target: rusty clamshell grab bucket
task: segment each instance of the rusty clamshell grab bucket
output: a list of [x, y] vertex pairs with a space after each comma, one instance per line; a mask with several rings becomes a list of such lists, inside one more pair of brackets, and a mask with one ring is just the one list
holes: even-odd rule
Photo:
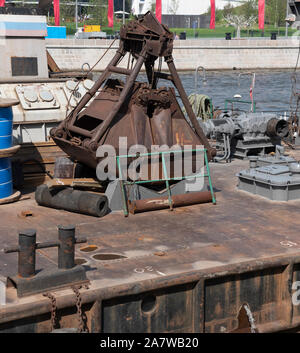
[[[152, 12], [148, 12], [138, 20], [131, 21], [121, 28], [119, 49], [94, 85], [81, 100], [78, 105], [58, 127], [51, 130], [50, 135], [59, 147], [69, 155], [72, 160], [82, 163], [96, 170], [98, 163], [105, 157], [97, 157], [97, 150], [100, 146], [107, 145], [112, 146], [116, 152], [116, 156], [120, 156], [120, 138], [126, 137], [128, 149], [132, 146], [142, 145], [150, 152], [153, 146], [189, 146], [193, 149], [203, 145], [207, 155], [207, 164], [217, 152], [210, 145], [197, 120], [177, 72], [172, 54], [174, 36], [166, 26], [159, 23]], [[182, 195], [180, 200], [171, 201], [176, 205], [190, 203], [191, 197], [195, 201], [195, 194]], [[138, 82], [137, 78], [144, 64], [148, 82]], [[166, 80], [173, 83], [174, 88], [158, 87], [158, 80]], [[188, 117], [186, 118], [178, 102], [175, 89], [177, 89]], [[143, 208], [140, 200], [130, 206], [134, 213]], [[127, 68], [119, 67], [120, 61], [129, 53], [129, 58]], [[162, 163], [157, 163], [155, 167], [160, 176], [164, 174]], [[111, 79], [112, 74], [122, 75], [127, 78], [124, 82], [120, 79]], [[169, 69], [169, 73], [163, 73], [161, 69], [163, 59]], [[128, 215], [128, 209], [129, 199], [126, 201], [125, 215]], [[159, 58], [158, 70], [154, 67]], [[116, 165], [116, 175], [120, 178], [119, 172]], [[202, 194], [198, 202], [202, 201]], [[193, 154], [193, 163], [196, 158]], [[159, 182], [164, 184], [164, 179]]]
[[[165, 25], [159, 23], [152, 12], [148, 12], [141, 19], [132, 21], [121, 28], [119, 49], [100, 77], [65, 120], [58, 127], [51, 130], [50, 134], [54, 141], [73, 159], [95, 169], [100, 160], [96, 155], [97, 148], [104, 144], [113, 146], [117, 152], [119, 148], [119, 137], [128, 137], [128, 147], [139, 144], [147, 147], [149, 152], [152, 145], [166, 145], [170, 147], [177, 144], [182, 145], [190, 145], [194, 148], [200, 145], [206, 147], [209, 160], [215, 155], [215, 151], [210, 145], [198, 123], [176, 69], [172, 55], [173, 47], [173, 35]], [[179, 93], [191, 124], [186, 119], [178, 103], [174, 88], [158, 87], [158, 79], [170, 80]], [[127, 53], [136, 60], [134, 66], [126, 69], [117, 66]], [[169, 69], [170, 74], [162, 73], [160, 69], [155, 70], [155, 61], [163, 58]], [[135, 81], [143, 65], [145, 65], [148, 83]], [[127, 77], [125, 83], [118, 79], [110, 79], [111, 74], [120, 74]]]

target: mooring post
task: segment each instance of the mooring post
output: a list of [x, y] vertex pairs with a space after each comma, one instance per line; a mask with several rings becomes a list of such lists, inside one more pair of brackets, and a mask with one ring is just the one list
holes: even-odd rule
[[19, 232], [19, 245], [18, 268], [18, 276], [25, 278], [31, 277], [35, 275], [36, 253], [36, 231], [31, 229]]
[[[66, 287], [76, 283], [87, 283], [89, 282], [86, 276], [85, 267], [75, 264], [75, 244], [86, 243], [87, 239], [83, 237], [75, 238], [75, 226], [71, 225], [67, 226], [58, 226], [58, 241], [52, 242], [36, 243], [36, 230], [26, 230], [19, 233], [19, 245], [4, 249], [4, 253], [18, 253], [18, 271], [17, 275], [7, 278], [7, 281], [12, 284], [16, 288], [18, 297], [22, 297], [28, 295], [48, 291], [54, 288]], [[56, 271], [52, 269], [45, 269], [37, 273], [35, 272], [36, 258], [36, 250], [41, 249], [54, 248], [52, 247], [58, 247], [58, 268]]]
[[58, 228], [59, 245], [58, 248], [58, 268], [61, 269], [70, 269], [74, 267], [75, 265], [74, 259], [75, 257], [75, 245], [76, 241], [75, 236], [75, 225], [63, 226], [59, 225]]

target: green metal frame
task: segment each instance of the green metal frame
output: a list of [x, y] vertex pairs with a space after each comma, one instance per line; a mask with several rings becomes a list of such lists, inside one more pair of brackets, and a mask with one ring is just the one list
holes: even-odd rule
[[[235, 103], [248, 104], [252, 105], [252, 101], [247, 101], [236, 99], [226, 99], [225, 102], [225, 110], [227, 110], [228, 104], [229, 103]], [[253, 102], [253, 113], [257, 112], [256, 111], [256, 102]]]
[[120, 159], [125, 158], [136, 158], [138, 155], [121, 155], [116, 157], [119, 174], [122, 195], [123, 203], [123, 209], [125, 217], [129, 216], [128, 206], [126, 198], [126, 185], [142, 184], [165, 181], [168, 194], [168, 198], [170, 210], [174, 209], [173, 208], [173, 204], [170, 186], [169, 181], [178, 181], [197, 178], [200, 177], [207, 177], [209, 182], [210, 191], [212, 196], [212, 200], [213, 204], [216, 204], [216, 200], [213, 189], [210, 171], [208, 159], [207, 154], [207, 149], [193, 149], [184, 151], [185, 152], [204, 152], [204, 163], [206, 167], [206, 173], [202, 175], [203, 174], [198, 174], [190, 176], [177, 177], [173, 178], [168, 177], [167, 168], [165, 159], [165, 155], [175, 153], [182, 153], [182, 150], [176, 151], [164, 151], [148, 153], [143, 154], [139, 154], [138, 157], [161, 156], [162, 158], [162, 162], [164, 175], [164, 179], [149, 180], [141, 181], [130, 181], [132, 182], [122, 180], [122, 170], [120, 162]]

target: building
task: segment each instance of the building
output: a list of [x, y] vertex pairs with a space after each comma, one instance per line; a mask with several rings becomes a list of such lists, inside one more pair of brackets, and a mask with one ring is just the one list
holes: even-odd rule
[[[198, 0], [200, 1], [192, 0], [162, 0], [162, 15], [194, 15], [198, 16], [206, 13], [210, 5], [210, 0]], [[151, 10], [152, 4], [155, 4], [155, 0], [132, 0], [132, 12], [137, 15], [143, 14], [150, 10]], [[240, 4], [238, 0], [216, 0], [216, 7], [220, 9], [225, 8], [223, 7], [229, 3], [238, 5]]]
[[[208, 28], [210, 24], [210, 16], [205, 15], [209, 8], [210, 4], [210, 0], [203, 0], [199, 1], [193, 0], [162, 0], [162, 19], [163, 23], [172, 28]], [[153, 5], [155, 5], [156, 0], [132, 0], [132, 12], [136, 15], [140, 15], [145, 13], [151, 9]], [[229, 2], [233, 4], [239, 4], [238, 0], [234, 1], [230, 1], [216, 0], [216, 7], [221, 9]]]
[[132, 10], [131, 10], [134, 15], [138, 15], [145, 14], [146, 12], [151, 10], [152, 6], [153, 0], [132, 0]]
[[[177, 15], [201, 15], [207, 13], [210, 6], [210, 0], [203, 0], [199, 1], [191, 0], [162, 0], [162, 13], [166, 15], [176, 14]], [[216, 0], [216, 8], [221, 9], [229, 3], [234, 3], [236, 2], [221, 0]]]

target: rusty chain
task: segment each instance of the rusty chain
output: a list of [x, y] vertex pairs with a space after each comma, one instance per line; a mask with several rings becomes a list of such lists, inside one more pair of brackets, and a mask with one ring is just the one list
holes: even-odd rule
[[56, 309], [57, 311], [56, 298], [49, 292], [45, 293], [42, 295], [50, 299], [51, 303], [51, 330], [52, 332], [56, 325]]
[[[86, 316], [82, 311], [82, 301], [80, 291], [78, 290], [82, 288], [89, 289], [89, 285], [86, 285], [82, 286], [72, 286], [71, 288], [75, 294], [76, 296], [76, 305], [78, 317], [78, 328], [77, 332], [80, 333], [84, 332], [88, 332], [88, 328], [86, 326]], [[49, 292], [45, 293], [43, 293], [43, 296], [48, 298], [51, 302], [51, 331], [55, 330], [56, 324], [56, 319], [57, 305], [55, 296], [53, 295]]]
[[247, 315], [250, 327], [251, 333], [255, 333], [257, 332], [257, 328], [256, 327], [254, 318], [250, 308], [248, 304], [244, 304], [243, 306], [246, 312], [246, 316]]
[[80, 289], [83, 287], [86, 289], [88, 289], [88, 285], [84, 285], [86, 286], [72, 286], [71, 288], [75, 294], [76, 296], [76, 303], [78, 319], [78, 328], [77, 332], [79, 333], [88, 332], [88, 328], [86, 326], [86, 317], [84, 313], [82, 311], [82, 299], [79, 290]]

